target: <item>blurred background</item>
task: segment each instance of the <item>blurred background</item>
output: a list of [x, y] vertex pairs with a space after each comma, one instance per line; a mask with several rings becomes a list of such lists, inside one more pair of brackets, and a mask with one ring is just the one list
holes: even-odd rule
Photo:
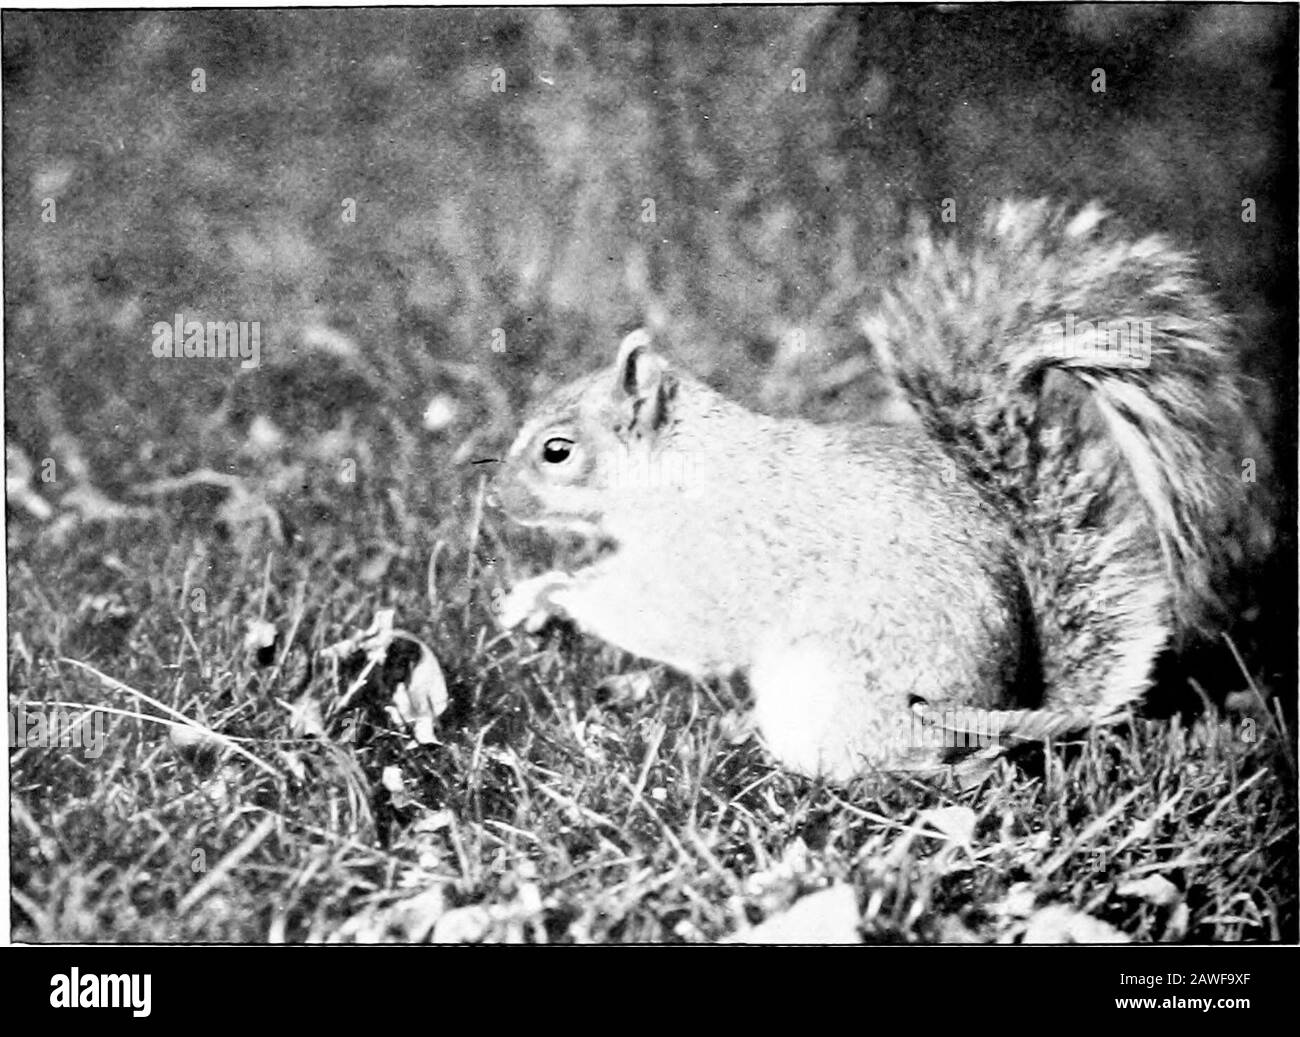
[[[674, 356], [723, 389], [766, 407], [830, 417], [869, 411], [878, 392], [868, 369], [858, 384], [825, 386], [818, 376], [862, 351], [857, 318], [895, 266], [907, 222], [954, 198], [961, 221], [1004, 194], [1102, 201], [1139, 231], [1163, 231], [1200, 253], [1206, 277], [1241, 320], [1243, 364], [1260, 379], [1254, 402], [1280, 457], [1294, 452], [1295, 313], [1295, 10], [1283, 6], [909, 6], [905, 7], [122, 12], [6, 12], [3, 19], [6, 436], [33, 465], [48, 457], [83, 486], [82, 519], [159, 479], [207, 469], [259, 478], [302, 523], [330, 519], [338, 496], [327, 489], [341, 459], [355, 462], [365, 493], [400, 493], [408, 507], [438, 515], [437, 500], [461, 499], [464, 462], [498, 451], [524, 399], [607, 359], [621, 330], [650, 321]], [[261, 322], [262, 366], [154, 358], [151, 327], [174, 316]], [[796, 332], [808, 349], [792, 359], [781, 347]], [[1256, 200], [1257, 221], [1241, 221], [1244, 198]], [[41, 488], [47, 498], [69, 490], [66, 479]], [[44, 200], [56, 201], [57, 222], [42, 221]], [[356, 222], [341, 219], [345, 198], [355, 200]], [[1106, 92], [1093, 91], [1095, 68], [1106, 70]]]

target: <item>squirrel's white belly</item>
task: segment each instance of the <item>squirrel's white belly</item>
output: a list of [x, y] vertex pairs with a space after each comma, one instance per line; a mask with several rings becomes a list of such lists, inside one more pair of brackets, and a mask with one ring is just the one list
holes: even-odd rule
[[718, 637], [718, 629], [699, 628], [685, 635], [678, 619], [672, 611], [650, 606], [632, 596], [622, 600], [603, 600], [598, 608], [588, 608], [586, 602], [565, 598], [562, 592], [555, 598], [583, 631], [634, 655], [663, 663], [689, 676], [701, 678], [730, 675], [745, 664], [746, 660], [736, 657]]

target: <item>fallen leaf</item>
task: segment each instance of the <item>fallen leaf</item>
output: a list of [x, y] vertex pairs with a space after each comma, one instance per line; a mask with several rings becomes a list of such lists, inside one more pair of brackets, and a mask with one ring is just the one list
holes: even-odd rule
[[720, 717], [718, 724], [719, 736], [730, 746], [738, 746], [752, 739], [756, 733], [756, 723], [751, 712], [745, 711], [729, 710]]
[[442, 885], [435, 885], [430, 888], [393, 906], [391, 910], [391, 924], [402, 931], [407, 940], [414, 943], [424, 942], [447, 910], [447, 900]]
[[1041, 909], [1030, 918], [1022, 942], [1026, 944], [1082, 944], [1129, 943], [1129, 937], [1108, 923], [1064, 905], [1050, 905]]
[[447, 708], [448, 698], [446, 683], [441, 668], [429, 647], [416, 636], [394, 627], [395, 609], [377, 610], [369, 628], [321, 650], [321, 657], [336, 665], [349, 661], [356, 653], [365, 653], [366, 664], [347, 689], [330, 708], [331, 714], [347, 708], [362, 691], [386, 661], [393, 642], [399, 638], [419, 647], [419, 659], [405, 682], [399, 684], [391, 696], [387, 712], [394, 723], [411, 728], [417, 744], [436, 744], [435, 721]]
[[1027, 882], [1020, 882], [1014, 884], [1002, 898], [992, 908], [993, 914], [1015, 918], [1027, 918], [1033, 911], [1036, 900], [1036, 895], [1031, 884]]
[[358, 647], [367, 654], [369, 660], [378, 664], [384, 662], [394, 636], [395, 609], [379, 609], [375, 614], [370, 627], [360, 635]]
[[473, 905], [452, 910], [441, 915], [434, 925], [431, 938], [433, 943], [480, 943], [490, 932], [492, 925], [492, 915], [485, 906]]
[[612, 705], [634, 704], [643, 701], [653, 688], [655, 670], [641, 670], [628, 673], [609, 676], [598, 683], [597, 690], [602, 693], [603, 700]]
[[307, 771], [301, 753], [284, 750], [280, 750], [277, 755], [286, 768], [297, 781], [305, 784], [307, 777]]
[[1118, 895], [1125, 897], [1135, 897], [1157, 906], [1169, 906], [1182, 900], [1182, 893], [1171, 881], [1157, 874], [1153, 874], [1144, 878], [1121, 883], [1117, 889]]
[[417, 819], [412, 826], [412, 831], [418, 833], [434, 833], [451, 826], [455, 819], [454, 813], [449, 808], [430, 812]]
[[1186, 901], [1180, 901], [1172, 910], [1162, 941], [1167, 942], [1179, 942], [1184, 938], [1187, 932], [1190, 920], [1190, 909]]
[[760, 924], [728, 938], [725, 942], [753, 944], [856, 944], [861, 942], [859, 931], [860, 918], [854, 886], [846, 883], [839, 884], [804, 897], [783, 913], [769, 918]]
[[305, 693], [291, 705], [289, 723], [291, 732], [294, 736], [324, 738], [326, 733], [320, 705], [311, 693]]
[[380, 664], [384, 661], [394, 636], [394, 627], [395, 609], [381, 609], [376, 612], [369, 627], [322, 649], [321, 654], [326, 660], [344, 661], [358, 652], [365, 652], [370, 662]]
[[948, 915], [940, 918], [938, 924], [938, 942], [945, 944], [981, 944], [986, 941], [975, 931], [968, 926], [958, 916]]
[[278, 637], [276, 628], [274, 624], [264, 619], [254, 619], [247, 621], [247, 630], [244, 640], [244, 648], [254, 655], [259, 665], [268, 666], [273, 662], [275, 645]]
[[393, 764], [384, 768], [381, 774], [381, 784], [389, 793], [393, 807], [397, 809], [403, 809], [410, 804], [411, 800], [403, 777], [400, 768]]
[[949, 806], [921, 811], [918, 819], [938, 832], [951, 842], [970, 848], [973, 841], [977, 817], [971, 808], [960, 806]]
[[804, 838], [796, 837], [783, 849], [780, 864], [787, 874], [794, 876], [806, 875], [810, 871], [811, 856]]
[[412, 729], [413, 736], [419, 745], [435, 744], [437, 740], [434, 731], [435, 721], [448, 707], [448, 695], [445, 680], [441, 668], [433, 654], [426, 646], [420, 645], [421, 658], [406, 683], [399, 686], [392, 699], [392, 704], [398, 719]]

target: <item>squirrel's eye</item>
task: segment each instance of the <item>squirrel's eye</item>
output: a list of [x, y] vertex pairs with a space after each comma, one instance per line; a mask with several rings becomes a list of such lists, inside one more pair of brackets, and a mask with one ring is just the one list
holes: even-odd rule
[[543, 442], [542, 458], [546, 463], [555, 464], [563, 463], [572, 455], [573, 441], [559, 437], [553, 437]]

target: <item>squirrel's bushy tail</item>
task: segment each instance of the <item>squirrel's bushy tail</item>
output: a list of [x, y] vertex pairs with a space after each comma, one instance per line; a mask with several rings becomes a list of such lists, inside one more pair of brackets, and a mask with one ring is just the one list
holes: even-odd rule
[[1203, 627], [1215, 612], [1214, 578], [1229, 516], [1240, 494], [1239, 434], [1245, 424], [1233, 357], [1228, 352], [1229, 322], [1197, 279], [1191, 258], [1160, 237], [1128, 238], [1094, 204], [1074, 213], [1041, 201], [1004, 203], [989, 212], [973, 241], [937, 240], [926, 231], [915, 236], [908, 266], [864, 326], [871, 342], [925, 425], [963, 471], [1006, 509], [1015, 530], [1041, 648], [1045, 712], [1067, 722], [1040, 724], [1044, 731], [1107, 717], [1147, 690], [1158, 654], [1184, 632]]

